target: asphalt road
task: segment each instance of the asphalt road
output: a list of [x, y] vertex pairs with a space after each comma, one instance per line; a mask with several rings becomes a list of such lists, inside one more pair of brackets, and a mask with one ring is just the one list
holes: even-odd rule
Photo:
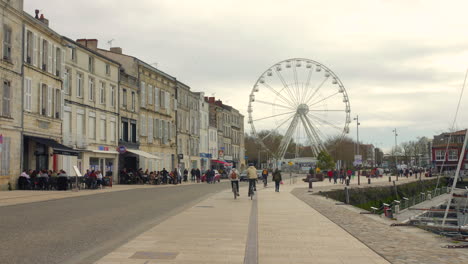
[[[146, 189], [140, 189], [107, 193], [11, 206], [0, 207], [0, 263], [4, 264], [15, 263], [92, 263], [139, 234], [156, 225], [171, 216], [195, 204], [204, 198], [230, 186], [227, 182], [218, 184], [204, 184], [186, 185]], [[186, 223], [196, 227], [199, 223]]]

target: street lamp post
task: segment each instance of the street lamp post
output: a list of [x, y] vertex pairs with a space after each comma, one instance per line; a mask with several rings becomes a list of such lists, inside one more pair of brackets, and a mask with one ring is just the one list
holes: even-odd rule
[[394, 151], [395, 158], [396, 174], [397, 181], [398, 181], [399, 173], [398, 168], [398, 164], [397, 166], [398, 162], [397, 157], [396, 151], [397, 153], [397, 139], [398, 133], [397, 135], [397, 130], [396, 127], [393, 131], [395, 135], [395, 153]]
[[[359, 127], [360, 123], [359, 122], [359, 118], [357, 114], [356, 118], [353, 119], [356, 120], [357, 128], [357, 155], [359, 155], [359, 144], [360, 146], [359, 139]], [[358, 170], [358, 185], [360, 185], [360, 173]]]

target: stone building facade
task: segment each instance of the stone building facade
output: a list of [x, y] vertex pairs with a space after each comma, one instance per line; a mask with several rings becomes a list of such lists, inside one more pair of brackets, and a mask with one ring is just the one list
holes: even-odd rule
[[23, 137], [21, 150], [23, 155], [22, 164], [23, 169], [33, 169], [38, 170], [42, 169], [59, 170], [63, 168], [63, 161], [70, 156], [77, 156], [78, 152], [62, 144], [62, 123], [64, 112], [64, 96], [62, 86], [62, 78], [65, 68], [65, 43], [60, 35], [48, 27], [48, 20], [38, 14], [37, 9], [35, 18], [23, 12], [24, 22], [24, 41], [23, 98]]
[[0, 12], [1, 26], [0, 26], [2, 41], [2, 47], [0, 61], [0, 77], [1, 81], [0, 94], [0, 190], [5, 190], [12, 186], [18, 177], [21, 166], [21, 153], [20, 153], [22, 141], [22, 114], [23, 82], [21, 73], [23, 65], [22, 49], [23, 33], [23, 18], [22, 13], [23, 1], [8, 1], [2, 0], [0, 3], [1, 14]]
[[93, 47], [97, 45], [97, 40], [80, 40], [74, 41], [64, 37], [67, 52], [65, 54], [65, 69], [63, 75], [63, 87], [65, 99], [62, 133], [64, 144], [80, 151], [79, 157], [64, 157], [63, 168], [71, 175], [75, 175], [72, 166], [76, 165], [83, 175], [87, 169], [102, 171], [103, 175], [114, 176], [114, 181], [117, 180], [118, 156], [117, 148], [118, 144], [118, 96], [119, 64], [103, 56], [87, 46]]
[[187, 169], [190, 170], [191, 163], [190, 162], [190, 102], [191, 102], [190, 95], [190, 87], [180, 82], [177, 82], [176, 90], [177, 108], [177, 147], [178, 163], [181, 170]]
[[133, 115], [134, 112], [128, 112], [128, 99], [122, 98], [129, 96], [128, 92], [131, 92], [130, 104], [132, 105], [131, 111], [135, 111], [136, 103], [133, 102], [138, 98], [138, 126], [134, 127], [135, 123], [129, 122], [128, 118], [121, 116], [122, 132], [122, 141], [127, 140], [125, 132], [127, 128], [127, 122], [132, 127], [130, 131], [131, 135], [131, 142], [136, 149], [128, 148], [124, 145], [118, 148], [123, 150], [120, 157], [121, 164], [120, 168], [151, 170], [173, 169], [176, 165], [175, 117], [175, 109], [176, 105], [175, 94], [175, 89], [176, 83], [175, 78], [152, 66], [137, 58], [122, 53], [122, 49], [115, 47], [109, 50], [97, 49], [98, 52], [109, 58], [118, 62], [122, 65], [123, 76], [126, 76], [126, 84], [124, 84], [125, 78], [121, 82], [121, 86], [129, 88], [136, 85], [129, 85], [128, 80], [136, 80], [138, 94], [133, 94], [134, 88], [127, 90], [120, 90], [123, 94], [121, 98], [124, 102], [127, 101], [126, 111], [126, 115]]

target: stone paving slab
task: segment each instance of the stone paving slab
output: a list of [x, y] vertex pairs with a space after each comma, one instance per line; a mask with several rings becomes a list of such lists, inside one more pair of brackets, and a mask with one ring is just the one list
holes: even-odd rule
[[[441, 248], [451, 243], [447, 239], [414, 227], [389, 227], [393, 221], [375, 216], [363, 215], [359, 214], [360, 210], [348, 205], [336, 205], [336, 201], [317, 195], [312, 195], [307, 192], [307, 188], [297, 188], [292, 193], [305, 202], [311, 207], [341, 227], [392, 263], [413, 263], [436, 264], [448, 263], [453, 264], [464, 263], [468, 263], [468, 250], [464, 249], [451, 249]], [[376, 217], [380, 219], [371, 219]]]

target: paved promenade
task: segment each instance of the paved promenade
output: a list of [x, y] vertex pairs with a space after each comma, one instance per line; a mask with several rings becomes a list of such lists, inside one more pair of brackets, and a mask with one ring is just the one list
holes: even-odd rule
[[[450, 243], [446, 239], [413, 227], [389, 227], [394, 221], [374, 215], [363, 215], [358, 213], [362, 210], [346, 205], [336, 205], [336, 201], [312, 194], [337, 188], [342, 189], [344, 185], [326, 181], [314, 184], [313, 192], [309, 193], [305, 183], [298, 177], [295, 183], [286, 178], [279, 193], [274, 192], [274, 183], [270, 182], [266, 189], [260, 181], [253, 201], [247, 197], [247, 187], [244, 182], [241, 186], [241, 196], [235, 200], [230, 189], [215, 193], [207, 198], [151, 227], [96, 262], [101, 264], [120, 263], [139, 263], [144, 264], [167, 263], [239, 263], [341, 263], [435, 263], [468, 263], [468, 251], [464, 249], [447, 249], [441, 247]], [[24, 203], [51, 199], [55, 199], [138, 188], [156, 188], [164, 186], [117, 186], [111, 189], [74, 192], [0, 192], [0, 205], [14, 204], [14, 200]], [[371, 186], [390, 185], [387, 176], [379, 179], [373, 179]], [[351, 188], [361, 188], [369, 186], [364, 176], [359, 187], [355, 178], [352, 182]], [[415, 179], [400, 178], [398, 185]]]
[[[389, 263], [371, 249], [337, 225], [294, 196], [291, 192], [294, 188], [305, 185], [301, 180], [291, 185], [286, 179], [279, 193], [274, 192], [273, 182], [266, 189], [259, 185], [257, 195], [253, 201], [246, 197], [247, 187], [241, 187], [241, 197], [235, 201], [230, 190], [220, 192], [185, 211], [168, 219], [163, 223], [147, 231], [103, 258], [97, 262], [101, 264], [118, 263], [241, 263], [382, 263]], [[257, 206], [259, 210], [252, 210], [252, 206]], [[330, 185], [327, 181], [319, 185]], [[256, 232], [257, 236], [251, 236], [252, 232]], [[252, 249], [257, 252], [250, 254]]]

